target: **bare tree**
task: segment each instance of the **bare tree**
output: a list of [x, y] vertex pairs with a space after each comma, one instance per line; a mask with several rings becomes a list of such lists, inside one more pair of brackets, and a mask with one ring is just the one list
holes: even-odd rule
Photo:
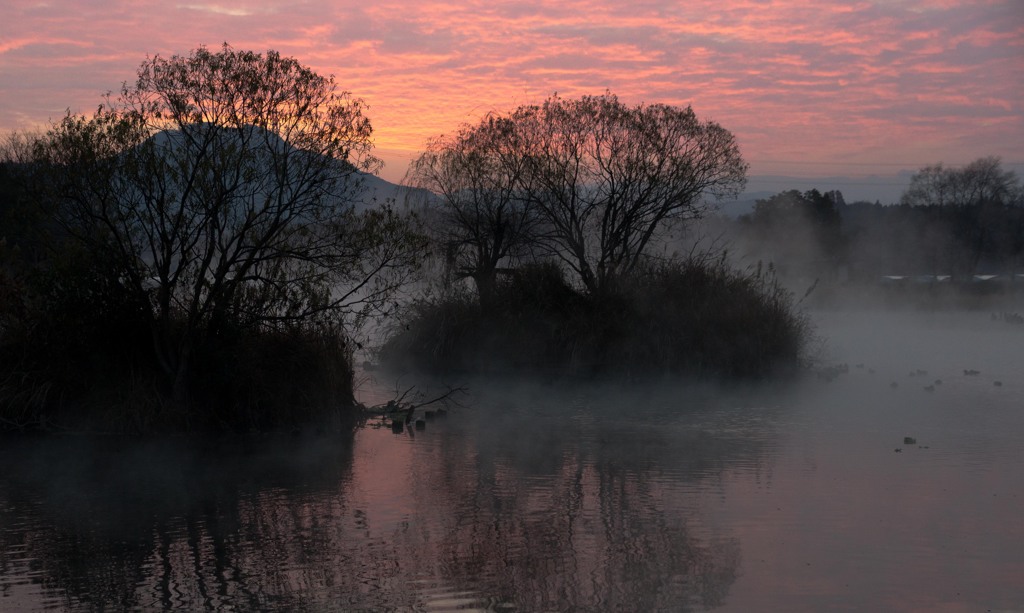
[[929, 205], [940, 206], [965, 207], [1007, 203], [1012, 199], [1018, 180], [1015, 172], [1002, 169], [1000, 157], [988, 156], [974, 161], [959, 169], [946, 167], [941, 163], [924, 167], [912, 176], [910, 185], [901, 198], [901, 203], [916, 206]]
[[[950, 243], [958, 245], [957, 252], [951, 260], [954, 264], [953, 274], [961, 273], [969, 275], [975, 272], [982, 257], [987, 254], [994, 255], [999, 251], [1013, 250], [1011, 245], [1019, 242], [1015, 236], [999, 237], [1007, 232], [999, 221], [1007, 218], [1007, 208], [1014, 206], [1018, 193], [1018, 177], [1013, 171], [1003, 170], [999, 157], [989, 156], [974, 161], [961, 168], [944, 167], [941, 163], [925, 167], [911, 177], [911, 183], [901, 198], [902, 204], [914, 206], [935, 206], [943, 209]], [[1000, 247], [999, 243], [1009, 243], [1011, 247]]]
[[628, 107], [611, 94], [569, 100], [551, 96], [542, 106], [520, 108], [512, 119], [527, 135], [522, 141], [529, 144], [525, 190], [548, 224], [555, 252], [576, 274], [591, 293], [635, 269], [654, 239], [672, 222], [698, 219], [713, 206], [708, 199], [738, 194], [744, 186], [747, 167], [732, 134], [714, 122], [698, 120], [692, 109], [660, 104]]
[[139, 66], [136, 83], [126, 83], [90, 117], [69, 114], [35, 142], [33, 156], [39, 167], [49, 168], [49, 191], [65, 229], [97, 256], [111, 259], [120, 283], [147, 308], [157, 361], [180, 395], [195, 347], [229, 323], [266, 328], [302, 324], [340, 326], [381, 306], [405, 279], [422, 244], [411, 238], [409, 222], [387, 209], [360, 215], [353, 207], [361, 171], [375, 171], [381, 164], [371, 153], [371, 127], [362, 102], [339, 90], [332, 77], [325, 77], [276, 52], [237, 51], [225, 44], [217, 53], [201, 47], [188, 56], [151, 57]]
[[732, 134], [714, 122], [698, 120], [692, 109], [659, 104], [628, 107], [611, 94], [568, 100], [553, 96], [540, 106], [522, 106], [507, 116], [490, 116], [476, 126], [464, 128], [454, 136], [436, 139], [412, 167], [410, 182], [440, 195], [442, 229], [463, 274], [474, 278], [483, 301], [492, 290], [499, 262], [522, 254], [525, 248], [544, 244], [547, 253], [561, 260], [591, 293], [635, 269], [653, 241], [673, 223], [698, 219], [714, 205], [710, 201], [741, 192], [747, 169]]
[[499, 267], [523, 256], [535, 239], [538, 219], [527, 198], [524, 171], [526, 164], [524, 134], [510, 117], [488, 116], [475, 126], [465, 126], [454, 135], [439, 137], [429, 142], [427, 149], [412, 165], [406, 179], [413, 186], [426, 189], [438, 196], [435, 201], [435, 234], [443, 244], [449, 260], [449, 267], [459, 279], [469, 277], [474, 280], [482, 307], [488, 307], [493, 297]]

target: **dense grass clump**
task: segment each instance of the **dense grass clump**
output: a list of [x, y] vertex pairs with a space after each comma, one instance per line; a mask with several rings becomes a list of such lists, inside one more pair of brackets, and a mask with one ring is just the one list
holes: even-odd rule
[[518, 371], [576, 375], [685, 375], [731, 377], [758, 377], [796, 370], [803, 359], [810, 332], [806, 318], [796, 311], [790, 296], [766, 274], [737, 272], [719, 261], [695, 260], [652, 265], [595, 293], [587, 295], [569, 286], [555, 266], [543, 265], [522, 268], [500, 283], [492, 305], [483, 310], [469, 294], [456, 293], [439, 300], [416, 303], [382, 349], [382, 359], [387, 365], [430, 372]]

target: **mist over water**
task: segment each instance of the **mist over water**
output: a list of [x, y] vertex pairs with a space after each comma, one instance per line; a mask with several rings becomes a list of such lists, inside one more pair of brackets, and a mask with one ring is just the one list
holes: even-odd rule
[[[811, 313], [823, 340], [821, 363], [841, 367], [785, 385], [624, 384], [556, 385], [522, 379], [455, 381], [471, 390], [445, 419], [433, 419], [424, 430], [366, 426], [351, 438], [302, 435], [223, 441], [132, 441], [97, 438], [0, 440], [0, 610], [100, 608], [383, 610], [885, 610], [958, 611], [1023, 607], [1024, 477], [1024, 328], [982, 311], [832, 311]], [[374, 373], [361, 390], [373, 402], [412, 380]]]

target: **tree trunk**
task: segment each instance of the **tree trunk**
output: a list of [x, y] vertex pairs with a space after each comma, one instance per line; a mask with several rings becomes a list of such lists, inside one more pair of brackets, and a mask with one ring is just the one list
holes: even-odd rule
[[172, 384], [172, 398], [176, 404], [187, 405], [188, 401], [188, 378], [190, 366], [190, 349], [188, 343], [183, 343], [178, 358]]
[[483, 312], [490, 312], [494, 307], [496, 287], [496, 272], [493, 270], [484, 270], [474, 273], [473, 278], [476, 285], [480, 307]]

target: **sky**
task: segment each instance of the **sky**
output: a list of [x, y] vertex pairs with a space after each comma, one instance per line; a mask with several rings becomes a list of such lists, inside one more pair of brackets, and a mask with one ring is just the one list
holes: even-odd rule
[[876, 182], [938, 162], [956, 166], [986, 155], [999, 155], [1008, 168], [1024, 172], [1024, 3], [1020, 0], [968, 1], [940, 0], [829, 1], [813, 0], [514, 0], [339, 0], [163, 0], [0, 0], [0, 131], [35, 129], [71, 111], [91, 113], [107, 91], [116, 90], [149, 55], [187, 54], [199, 46], [278, 51], [336, 79], [342, 88], [368, 103], [377, 155], [387, 162], [382, 177], [397, 182], [429, 138], [451, 132], [489, 112], [506, 112], [522, 104], [539, 103], [555, 92], [564, 98], [612, 91], [624, 102], [690, 105], [701, 119], [715, 120], [734, 134], [754, 176], [802, 177], [833, 181]]

